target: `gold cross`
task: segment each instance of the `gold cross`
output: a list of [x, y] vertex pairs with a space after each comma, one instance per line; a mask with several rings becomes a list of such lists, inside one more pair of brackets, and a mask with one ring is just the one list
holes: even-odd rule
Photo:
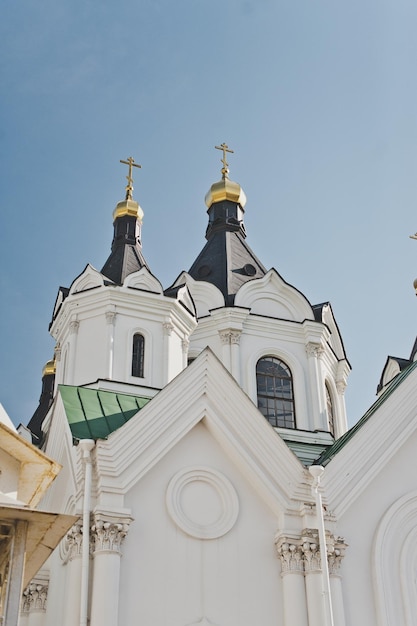
[[122, 160], [119, 161], [123, 164], [125, 164], [129, 166], [128, 176], [127, 174], [126, 178], [128, 182], [128, 183], [126, 187], [126, 200], [132, 199], [133, 187], [132, 167], [142, 168], [141, 167], [141, 165], [135, 163], [134, 158], [132, 157], [128, 157], [126, 161]]
[[230, 149], [229, 148], [226, 143], [223, 143], [219, 146], [215, 146], [216, 149], [224, 151], [223, 152], [223, 157], [221, 160], [222, 164], [223, 162], [223, 167], [221, 171], [223, 179], [227, 178], [229, 173], [228, 163], [227, 162], [226, 157], [226, 153], [234, 153], [234, 151]]

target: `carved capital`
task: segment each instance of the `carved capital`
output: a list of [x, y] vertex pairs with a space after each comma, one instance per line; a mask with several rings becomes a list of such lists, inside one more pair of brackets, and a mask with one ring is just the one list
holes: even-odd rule
[[59, 342], [55, 345], [54, 354], [55, 359], [57, 362], [61, 360], [61, 347]]
[[286, 538], [281, 538], [276, 544], [277, 553], [281, 561], [281, 571], [282, 575], [290, 573], [304, 573], [304, 557], [302, 548], [299, 542], [295, 542], [292, 540], [286, 540]]
[[22, 613], [28, 613], [32, 611], [40, 611], [45, 612], [46, 608], [49, 582], [47, 581], [33, 579], [23, 592], [22, 601]]
[[64, 551], [67, 556], [67, 559], [70, 560], [81, 556], [82, 549], [83, 533], [83, 527], [81, 522], [74, 524], [68, 532], [64, 540]]
[[319, 542], [318, 532], [316, 530], [308, 529], [303, 531], [302, 540], [302, 549], [304, 557], [304, 568], [306, 573], [312, 572], [321, 571], [321, 562]]
[[173, 330], [174, 330], [174, 325], [169, 321], [163, 323], [164, 334], [168, 336], [170, 336], [171, 335]]
[[347, 385], [345, 381], [339, 380], [341, 381], [337, 381], [336, 384], [337, 391], [340, 395], [344, 395]]
[[77, 334], [79, 327], [79, 321], [76, 319], [75, 319], [70, 322], [69, 326], [71, 334]]
[[333, 537], [332, 535], [330, 545], [328, 544], [327, 548], [328, 554], [328, 558], [329, 574], [337, 577], [340, 573], [341, 562], [344, 556], [347, 545], [345, 541], [342, 537]]
[[106, 322], [109, 325], [113, 325], [115, 321], [116, 315], [117, 315], [115, 311], [111, 310], [109, 310], [105, 312]]
[[96, 514], [94, 517], [94, 522], [92, 528], [92, 538], [94, 546], [94, 553], [103, 552], [112, 552], [121, 553], [121, 545], [128, 532], [131, 519], [127, 518], [123, 520], [107, 520], [100, 514]]
[[185, 338], [183, 338], [181, 342], [182, 349], [183, 353], [187, 353], [189, 348], [189, 344], [190, 344], [189, 340]]
[[241, 331], [240, 330], [236, 330], [226, 329], [228, 330], [223, 330], [219, 331], [219, 334], [222, 345], [224, 345], [239, 344], [240, 342]]
[[308, 357], [310, 357], [321, 358], [324, 352], [324, 349], [322, 345], [317, 343], [309, 342], [306, 346], [306, 352]]

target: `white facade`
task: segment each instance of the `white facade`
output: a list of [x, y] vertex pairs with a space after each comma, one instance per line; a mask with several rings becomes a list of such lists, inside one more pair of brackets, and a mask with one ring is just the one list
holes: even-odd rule
[[[353, 433], [346, 434], [346, 414], [343, 395], [350, 369], [330, 304], [312, 306], [298, 290], [287, 284], [275, 270], [263, 271], [255, 256], [254, 265], [244, 265], [242, 283], [231, 296], [209, 280], [196, 280], [191, 273], [183, 272], [167, 292], [144, 265], [117, 284], [89, 265], [68, 290], [59, 292], [51, 325], [56, 347], [55, 401], [42, 425], [45, 451], [64, 467], [42, 506], [81, 516], [86, 503], [90, 512], [89, 547], [81, 518], [51, 557], [44, 575], [50, 578], [47, 607], [41, 614], [22, 613], [23, 626], [135, 626], [254, 626], [392, 626], [416, 624], [417, 496], [414, 467], [417, 441], [416, 370], [413, 363], [394, 380]], [[265, 357], [281, 361], [291, 374], [294, 427], [273, 427], [258, 408], [257, 363]], [[325, 507], [318, 512], [308, 464], [321, 459], [325, 467], [321, 490]], [[103, 400], [113, 406], [145, 397], [151, 400], [121, 425], [118, 412], [103, 408]], [[212, 230], [237, 231], [237, 221], [216, 222], [226, 201], [228, 212], [233, 206], [226, 192], [210, 216]], [[321, 564], [318, 530], [324, 515], [332, 614]], [[74, 424], [91, 427], [95, 444], [91, 453], [82, 455]], [[141, 376], [132, 373], [132, 341], [137, 333], [144, 339]], [[100, 421], [109, 429], [106, 436], [94, 438], [94, 428]], [[250, 255], [241, 235], [234, 242]], [[237, 203], [235, 215], [242, 217], [244, 207]], [[85, 478], [91, 468], [92, 487]], [[247, 278], [260, 267], [255, 279]]]

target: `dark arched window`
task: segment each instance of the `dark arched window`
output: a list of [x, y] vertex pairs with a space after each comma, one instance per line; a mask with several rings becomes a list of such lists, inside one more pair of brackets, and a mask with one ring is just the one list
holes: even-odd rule
[[326, 399], [326, 407], [328, 422], [329, 430], [334, 436], [334, 411], [333, 406], [332, 397], [327, 384], [325, 385]]
[[296, 428], [292, 376], [289, 368], [284, 362], [277, 358], [272, 356], [266, 356], [259, 360], [256, 367], [257, 391], [258, 408], [270, 423], [274, 427], [292, 428]]
[[137, 377], [144, 378], [144, 347], [145, 341], [143, 335], [138, 333], [133, 336], [132, 362], [132, 376]]

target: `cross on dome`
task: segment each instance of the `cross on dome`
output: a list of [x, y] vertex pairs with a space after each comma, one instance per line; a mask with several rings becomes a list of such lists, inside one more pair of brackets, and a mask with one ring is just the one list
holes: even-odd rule
[[123, 164], [125, 164], [129, 166], [128, 176], [127, 174], [126, 178], [128, 182], [128, 183], [126, 187], [126, 200], [132, 200], [133, 186], [132, 167], [142, 168], [140, 167], [142, 166], [136, 163], [135, 162], [133, 157], [128, 157], [126, 161], [122, 160], [119, 161]]
[[226, 153], [234, 153], [234, 151], [233, 150], [229, 148], [227, 144], [223, 142], [220, 146], [215, 146], [215, 149], [222, 150], [223, 152], [223, 157], [221, 160], [222, 164], [223, 162], [223, 167], [221, 171], [223, 179], [227, 178], [229, 173], [229, 169], [228, 164], [226, 158]]

